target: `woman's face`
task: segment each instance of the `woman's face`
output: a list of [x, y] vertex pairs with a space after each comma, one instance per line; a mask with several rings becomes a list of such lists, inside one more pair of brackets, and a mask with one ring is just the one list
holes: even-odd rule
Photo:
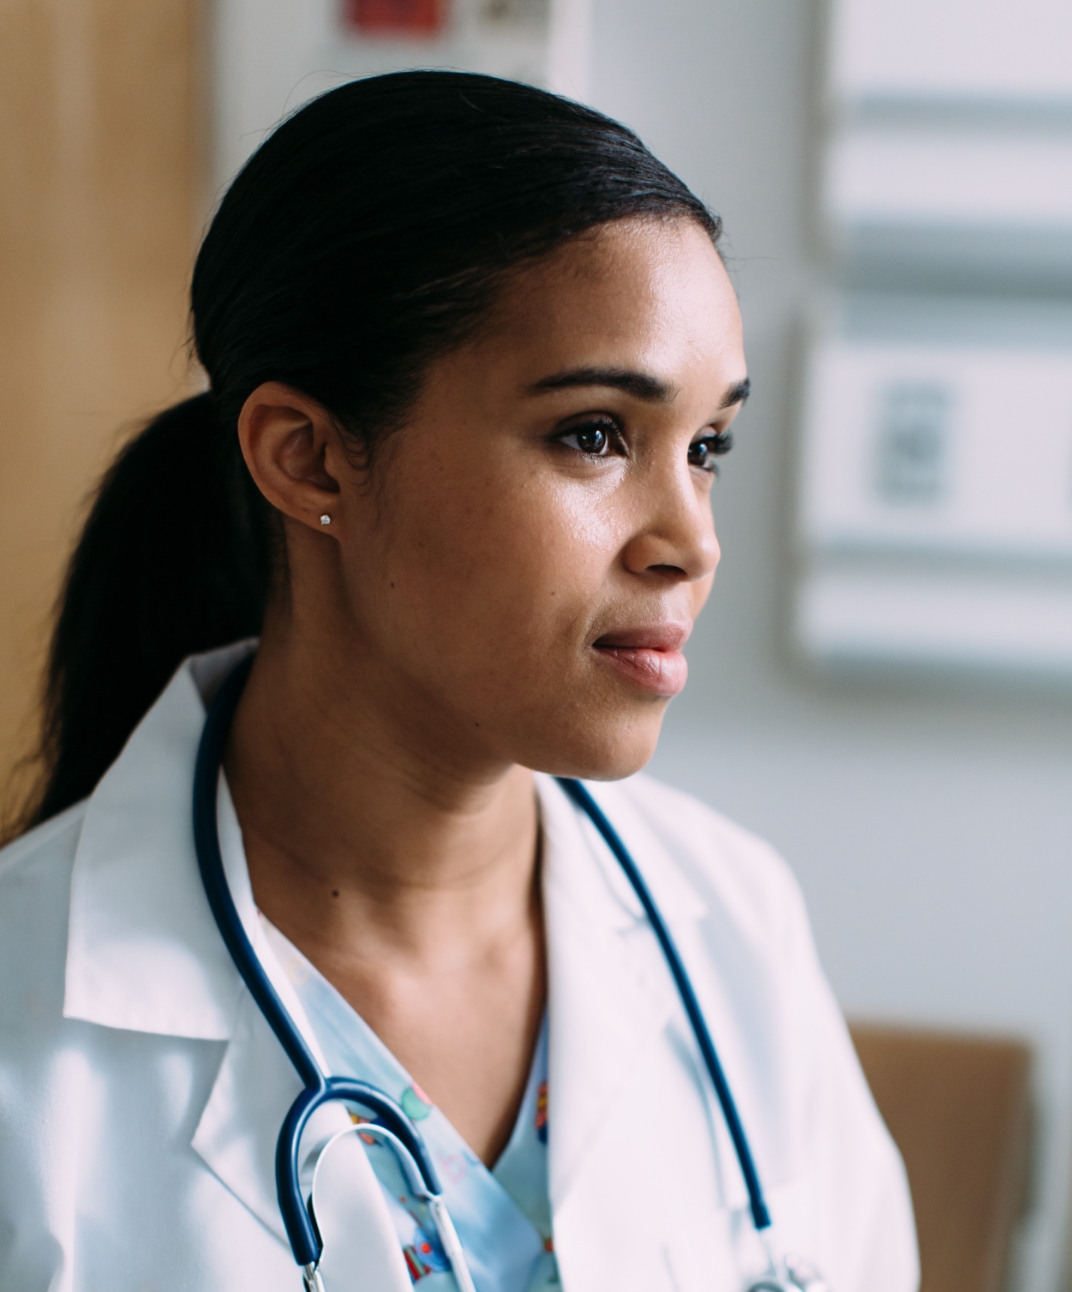
[[407, 421], [378, 452], [370, 477], [341, 480], [329, 537], [339, 544], [339, 575], [355, 662], [417, 730], [436, 731], [463, 755], [589, 778], [617, 778], [639, 769], [652, 754], [666, 706], [685, 684], [686, 664], [680, 651], [710, 590], [719, 554], [710, 505], [717, 451], [747, 391], [740, 321], [734, 291], [708, 236], [692, 222], [627, 221], [574, 241], [522, 271], [505, 289], [491, 323], [471, 342], [434, 363]]

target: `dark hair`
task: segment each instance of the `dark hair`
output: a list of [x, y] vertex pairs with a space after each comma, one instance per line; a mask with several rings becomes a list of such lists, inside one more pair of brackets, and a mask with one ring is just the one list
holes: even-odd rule
[[245, 399], [261, 383], [272, 379], [297, 387], [320, 402], [367, 449], [400, 423], [430, 359], [473, 333], [510, 270], [605, 222], [635, 217], [692, 219], [718, 241], [720, 222], [629, 130], [591, 109], [519, 83], [452, 72], [406, 72], [347, 83], [315, 100], [287, 119], [249, 160], [221, 202], [199, 253], [191, 285], [194, 345], [212, 388], [158, 416], [125, 448], [104, 478], [70, 565], [58, 612], [47, 673], [42, 747], [42, 786], [26, 822], [41, 821], [89, 794], [185, 656], [260, 632], [273, 568], [274, 516], [251, 481], [239, 451], [235, 423]]

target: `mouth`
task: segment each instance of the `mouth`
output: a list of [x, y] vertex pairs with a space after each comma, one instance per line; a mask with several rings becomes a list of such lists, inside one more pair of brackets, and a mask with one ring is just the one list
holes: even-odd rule
[[621, 676], [651, 694], [668, 698], [678, 694], [685, 686], [688, 670], [687, 662], [681, 650], [692, 628], [677, 622], [609, 632], [593, 642], [593, 648], [599, 658]]

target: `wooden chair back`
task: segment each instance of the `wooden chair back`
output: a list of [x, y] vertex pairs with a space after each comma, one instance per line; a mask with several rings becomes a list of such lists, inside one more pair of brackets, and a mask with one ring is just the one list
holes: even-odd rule
[[904, 1159], [913, 1198], [921, 1258], [921, 1292], [1000, 1292], [1005, 1279], [1013, 1236], [1025, 1202], [1030, 1136], [1030, 1049], [1017, 1041], [857, 1023], [850, 1027], [857, 1052], [879, 1109]]

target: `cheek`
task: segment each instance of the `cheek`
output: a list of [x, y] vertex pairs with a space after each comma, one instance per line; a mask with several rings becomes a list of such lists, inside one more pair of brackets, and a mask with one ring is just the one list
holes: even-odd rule
[[535, 472], [525, 481], [490, 478], [414, 499], [397, 511], [391, 543], [384, 555], [396, 592], [406, 588], [406, 615], [421, 621], [420, 630], [439, 647], [477, 655], [483, 647], [498, 650], [509, 644], [512, 652], [551, 652], [585, 631], [616, 549], [616, 536], [609, 518], [583, 491], [563, 480], [542, 478]]

